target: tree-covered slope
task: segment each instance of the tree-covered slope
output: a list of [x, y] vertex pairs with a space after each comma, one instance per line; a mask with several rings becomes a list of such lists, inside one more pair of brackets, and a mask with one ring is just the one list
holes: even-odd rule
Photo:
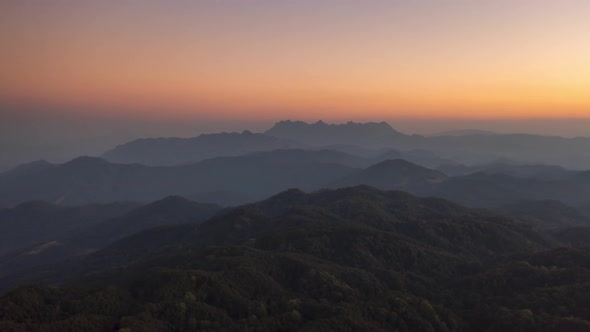
[[[511, 269], [502, 268], [526, 260], [543, 270], [554, 264], [553, 260], [538, 258], [536, 252], [545, 252], [556, 244], [527, 226], [488, 211], [468, 209], [441, 199], [420, 198], [401, 192], [386, 192], [367, 187], [355, 187], [307, 194], [298, 190], [289, 190], [262, 202], [229, 210], [197, 226], [186, 225], [161, 227], [135, 234], [91, 255], [77, 264], [56, 266], [53, 271], [44, 271], [43, 280], [63, 285], [59, 288], [23, 287], [7, 293], [0, 300], [1, 330], [62, 331], [74, 330], [173, 331], [222, 330], [285, 331], [445, 331], [498, 330], [531, 331], [556, 331], [552, 326], [582, 326], [589, 317], [573, 308], [583, 303], [582, 297], [576, 297], [560, 311], [549, 309], [550, 301], [565, 301], [565, 293], [550, 297], [535, 297], [535, 306], [527, 306], [504, 288], [503, 299], [490, 300], [498, 283], [485, 284], [489, 274], [498, 274], [493, 280], [510, 280]], [[564, 285], [575, 291], [578, 279], [561, 280], [550, 276], [522, 293], [533, 294]], [[478, 318], [493, 319], [496, 312], [505, 313], [491, 324]], [[564, 277], [574, 265], [562, 266]]]

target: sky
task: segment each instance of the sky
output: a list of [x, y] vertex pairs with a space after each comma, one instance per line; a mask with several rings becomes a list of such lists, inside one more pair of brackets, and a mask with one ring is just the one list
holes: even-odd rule
[[123, 140], [135, 135], [180, 135], [237, 128], [256, 129], [282, 119], [337, 122], [386, 120], [401, 125], [406, 131], [425, 132], [475, 126], [500, 131], [521, 131], [590, 136], [580, 124], [590, 119], [590, 0], [252, 0], [116, 0], [2, 0], [0, 4], [0, 102], [0, 128], [15, 135], [1, 134], [1, 139], [16, 150], [24, 136], [35, 145], [30, 133], [58, 147], [65, 140]]

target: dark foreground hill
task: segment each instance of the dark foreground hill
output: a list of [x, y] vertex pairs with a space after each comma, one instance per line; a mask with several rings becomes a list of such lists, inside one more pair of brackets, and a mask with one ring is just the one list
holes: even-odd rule
[[289, 190], [262, 202], [229, 210], [200, 225], [168, 226], [148, 230], [122, 240], [73, 265], [63, 264], [43, 272], [43, 280], [51, 283], [75, 285], [55, 288], [23, 287], [4, 294], [0, 299], [0, 330], [5, 331], [200, 331], [532, 331], [589, 331], [590, 312], [585, 310], [590, 293], [590, 254], [582, 249], [553, 249], [557, 244], [526, 225], [487, 211], [468, 209], [441, 199], [420, 198], [401, 192], [385, 192], [363, 186], [307, 194], [298, 190]]

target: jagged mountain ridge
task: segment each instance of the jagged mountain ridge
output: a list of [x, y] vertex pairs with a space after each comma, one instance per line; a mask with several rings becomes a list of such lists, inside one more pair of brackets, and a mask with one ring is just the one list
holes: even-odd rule
[[392, 128], [390, 125], [385, 122], [375, 123], [377, 122], [360, 123], [350, 122], [343, 124], [327, 124], [321, 120], [315, 123], [311, 124], [301, 121], [291, 121], [287, 120], [278, 122], [271, 128], [264, 133], [268, 135], [301, 142], [308, 145], [317, 146], [336, 144], [348, 144], [364, 146], [383, 147], [391, 147], [394, 139], [405, 135]]
[[[215, 157], [241, 155], [252, 152], [299, 148], [311, 149], [339, 146], [349, 153], [364, 153], [358, 149], [396, 149], [403, 153], [414, 150], [428, 151], [437, 156], [436, 164], [428, 162], [427, 166], [436, 167], [444, 162], [472, 165], [493, 163], [498, 160], [507, 160], [520, 163], [556, 165], [572, 169], [590, 169], [590, 138], [579, 137], [574, 138], [521, 134], [428, 136], [403, 134], [384, 122], [330, 124], [320, 121], [313, 123], [286, 120], [277, 122], [273, 127], [263, 133], [252, 133], [248, 131], [237, 133], [204, 134], [193, 138], [163, 138], [141, 139], [121, 145], [103, 154], [103, 158], [114, 162], [129, 163], [141, 163], [155, 166], [188, 164]], [[417, 162], [423, 161], [412, 159]]]

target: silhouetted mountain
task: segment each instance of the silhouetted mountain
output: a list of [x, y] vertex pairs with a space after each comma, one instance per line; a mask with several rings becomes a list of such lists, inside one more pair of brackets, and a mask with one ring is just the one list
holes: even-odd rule
[[302, 147], [299, 143], [262, 134], [256, 134], [248, 131], [241, 133], [204, 134], [193, 138], [153, 138], [139, 139], [119, 146], [103, 154], [104, 159], [117, 163], [138, 163], [155, 166], [169, 166], [195, 163], [207, 159], [224, 156], [236, 156], [258, 151], [268, 151], [278, 149], [288, 149]]
[[215, 192], [235, 193], [232, 197], [241, 196], [247, 197], [250, 202], [266, 197], [291, 187], [299, 187], [307, 190], [318, 189], [325, 183], [343, 177], [356, 169], [337, 163], [367, 163], [369, 161], [336, 152], [292, 150], [279, 150], [271, 152], [255, 153], [243, 156], [215, 158], [191, 165], [168, 167], [152, 167], [135, 164], [114, 164], [98, 158], [80, 157], [66, 163], [25, 175], [0, 175], [0, 206], [8, 206], [29, 200], [43, 200], [55, 203], [80, 204], [119, 201], [131, 201], [144, 202], [151, 201], [170, 195], [180, 195], [188, 197], [194, 197], [204, 193]]
[[393, 149], [384, 148], [380, 149], [371, 149], [347, 145], [331, 145], [323, 149], [339, 151], [352, 155], [364, 157], [364, 159], [372, 162], [369, 164], [374, 164], [391, 159], [403, 159], [416, 164], [431, 168], [437, 168], [446, 165], [452, 165], [456, 164], [452, 160], [443, 158], [427, 150], [413, 150], [401, 151]]
[[403, 153], [414, 150], [429, 151], [436, 159], [416, 159], [409, 155], [396, 156], [404, 159], [430, 167], [437, 167], [444, 163], [473, 165], [493, 163], [499, 160], [510, 160], [517, 163], [557, 165], [572, 169], [590, 169], [590, 138], [574, 138], [521, 134], [491, 134], [487, 132], [468, 130], [451, 132], [441, 136], [404, 135], [384, 122], [333, 124], [327, 124], [322, 121], [311, 124], [300, 121], [280, 121], [263, 134], [254, 134], [248, 131], [236, 133], [207, 134], [192, 138], [156, 138], [140, 139], [117, 147], [103, 154], [103, 158], [113, 162], [126, 163], [141, 163], [146, 165], [161, 166], [184, 165], [216, 157], [241, 155], [253, 152], [298, 148], [328, 148], [367, 157], [367, 150], [394, 149]]
[[[143, 194], [150, 194], [145, 185], [150, 179], [165, 172], [165, 169], [154, 169], [139, 165], [123, 165], [111, 164], [102, 159], [87, 157], [80, 157], [66, 163], [26, 174], [19, 174], [5, 173], [0, 176], [0, 206], [8, 206], [29, 200], [42, 200], [58, 204], [62, 203], [71, 204], [84, 204], [90, 202], [136, 201], [135, 197], [140, 197], [144, 200]], [[160, 179], [156, 181], [165, 181], [165, 179]], [[159, 195], [158, 198], [166, 195]], [[136, 193], [135, 195], [128, 192]]]
[[[540, 176], [548, 169], [543, 166], [517, 167], [518, 172], [524, 172], [521, 178], [502, 174], [475, 173], [470, 175], [445, 178], [445, 174], [403, 161], [385, 163], [363, 171], [368, 165], [381, 162], [387, 155], [370, 158], [362, 158], [335, 151], [315, 150], [276, 150], [269, 152], [258, 152], [242, 156], [214, 158], [191, 165], [168, 167], [152, 167], [135, 164], [113, 164], [101, 159], [86, 157], [81, 157], [64, 164], [41, 169], [26, 174], [10, 173], [0, 175], [0, 206], [9, 206], [30, 200], [43, 200], [55, 203], [72, 204], [104, 203], [114, 201], [128, 201], [147, 202], [171, 195], [179, 195], [205, 202], [226, 205], [253, 202], [289, 188], [300, 188], [304, 190], [315, 190], [361, 184], [367, 184], [382, 188], [406, 190], [416, 194], [442, 197], [473, 207], [497, 207], [525, 200], [558, 200], [575, 207], [585, 202], [590, 195], [590, 172], [573, 172], [550, 168], [550, 172], [557, 171], [560, 175], [553, 178]], [[540, 170], [538, 175], [525, 176], [528, 169], [532, 172]]]
[[426, 191], [432, 187], [446, 180], [447, 176], [443, 173], [420, 166], [401, 159], [396, 159], [392, 160], [387, 160], [350, 175], [341, 180], [336, 182], [334, 186], [341, 187], [353, 186], [362, 184], [372, 186], [384, 190], [403, 190], [415, 192]]
[[[362, 124], [350, 122], [342, 125], [331, 125], [320, 121], [314, 124], [310, 124], [299, 121], [282, 121], [277, 123], [265, 133], [269, 135], [300, 142], [310, 146], [345, 145], [355, 145], [373, 149], [380, 148], [396, 149], [400, 151], [417, 150], [424, 150], [431, 151], [440, 158], [468, 165], [492, 163], [498, 160], [511, 160], [519, 163], [557, 165], [573, 169], [590, 169], [590, 138], [565, 138], [561, 137], [521, 134], [503, 134], [489, 135], [479, 132], [466, 135], [425, 136], [417, 135], [405, 135], [398, 132], [384, 122]], [[428, 164], [433, 168], [439, 165]]]
[[393, 140], [404, 135], [394, 129], [388, 124], [384, 122], [377, 123], [373, 122], [365, 123], [359, 123], [349, 122], [341, 125], [329, 124], [319, 121], [313, 124], [309, 124], [301, 121], [280, 121], [264, 133], [268, 135], [300, 142], [312, 146], [321, 146], [337, 144], [345, 144], [378, 147], [388, 147], [392, 146]]
[[[582, 251], [548, 251], [538, 254], [533, 252], [551, 248], [553, 243], [529, 227], [487, 211], [468, 209], [440, 199], [420, 198], [401, 192], [383, 192], [367, 186], [306, 194], [298, 190], [287, 191], [259, 203], [232, 209], [198, 226], [168, 226], [144, 231], [89, 256], [74, 267], [63, 265], [42, 273], [45, 279], [72, 280], [77, 288], [21, 288], [0, 297], [0, 328], [6, 330], [26, 327], [35, 330], [39, 328], [97, 330], [123, 329], [168, 331], [197, 329], [220, 330], [340, 330], [371, 331], [401, 330], [414, 331], [476, 331], [490, 327], [507, 331], [521, 330], [521, 324], [529, 324], [525, 331], [551, 331], [550, 327], [570, 323], [572, 316], [582, 320], [589, 318], [587, 313], [579, 310], [588, 291], [565, 277], [569, 273], [580, 280], [588, 274], [588, 255]], [[566, 292], [544, 297], [544, 289], [557, 291], [559, 285], [580, 293], [574, 298]], [[36, 305], [42, 305], [47, 315], [36, 315]], [[518, 296], [527, 296], [528, 302], [518, 302]], [[518, 290], [518, 282], [531, 282]], [[508, 278], [513, 270], [524, 272]], [[99, 289], [86, 289], [82, 285], [91, 285]], [[579, 262], [578, 268], [566, 262]]]

